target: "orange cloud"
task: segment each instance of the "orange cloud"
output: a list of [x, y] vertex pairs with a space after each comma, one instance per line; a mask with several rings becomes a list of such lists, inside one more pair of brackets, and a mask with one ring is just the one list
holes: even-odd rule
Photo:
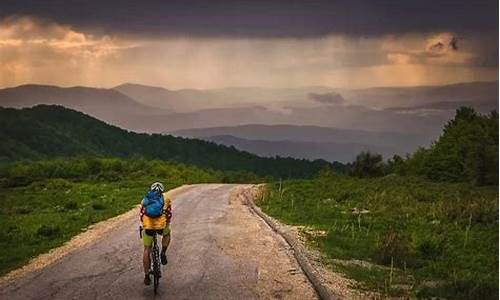
[[[462, 44], [459, 39], [458, 50], [450, 48], [454, 35], [447, 33], [431, 35], [413, 35], [354, 38], [337, 35], [315, 38], [255, 38], [251, 39], [233, 38], [174, 37], [159, 39], [101, 35], [97, 36], [68, 26], [29, 17], [19, 17], [0, 20], [0, 86], [9, 86], [27, 83], [40, 83], [60, 85], [82, 85], [109, 87], [125, 82], [138, 82], [175, 88], [207, 88], [235, 86], [293, 87], [309, 85], [324, 85], [343, 88], [388, 85], [440, 84], [472, 80], [492, 80], [498, 78], [497, 68], [482, 68], [469, 62], [476, 56], [477, 48], [466, 46], [477, 41]], [[433, 46], [440, 43], [447, 46]]]
[[388, 61], [394, 64], [411, 64], [434, 65], [469, 65], [477, 54], [466, 47], [465, 50], [459, 45], [460, 41], [454, 33], [447, 32], [435, 34], [429, 36], [417, 35], [411, 35], [404, 37], [392, 37], [387, 39], [381, 48], [387, 51], [387, 57]]
[[108, 36], [97, 37], [74, 29], [68, 26], [52, 23], [29, 17], [18, 17], [16, 18], [8, 18], [0, 22], [0, 85], [10, 85], [34, 81], [58, 84], [70, 83], [70, 81], [78, 81], [78, 74], [84, 75], [99, 71], [97, 69], [101, 59], [116, 55], [121, 51], [137, 45]]

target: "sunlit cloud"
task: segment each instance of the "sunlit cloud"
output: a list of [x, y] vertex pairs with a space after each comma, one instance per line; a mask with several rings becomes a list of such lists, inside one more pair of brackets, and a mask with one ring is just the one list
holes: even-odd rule
[[[448, 32], [442, 33], [427, 35], [412, 35], [394, 38], [396, 37], [387, 38], [383, 46], [383, 50], [387, 51], [387, 58], [391, 63], [398, 64], [419, 64], [432, 66], [433, 65], [449, 65], [464, 66], [471, 65], [474, 58], [475, 58], [481, 53], [474, 53], [470, 46], [470, 42], [463, 48], [460, 40], [455, 34]], [[476, 40], [471, 44], [480, 44], [480, 41]]]
[[136, 45], [121, 41], [106, 35], [101, 37], [98, 37], [73, 30], [71, 27], [47, 22], [28, 17], [21, 17], [19, 18], [8, 18], [0, 23], [0, 47], [21, 47], [25, 48], [36, 47], [45, 47], [50, 48], [55, 51], [65, 51], [74, 56], [83, 55], [89, 57], [98, 57], [112, 54], [121, 49], [129, 48]]
[[126, 82], [134, 82], [176, 88], [208, 88], [232, 86], [293, 87], [312, 85], [321, 85], [345, 88], [434, 84], [441, 84], [477, 80], [494, 80], [498, 78], [498, 67], [494, 60], [484, 53], [491, 53], [480, 38], [463, 37], [450, 32], [364, 37], [352, 37], [345, 35], [335, 35], [305, 38], [258, 38], [216, 37], [146, 37], [91, 34], [70, 26], [30, 17], [11, 18], [0, 21], [0, 86], [10, 86], [33, 82], [60, 85], [81, 85], [109, 87]]
[[0, 64], [1, 70], [0, 85], [12, 85], [34, 81], [57, 84], [77, 84], [84, 77], [99, 71], [102, 61], [116, 55], [121, 51], [138, 46], [137, 44], [107, 36], [98, 37], [75, 30], [70, 27], [28, 17], [8, 18], [0, 23]]

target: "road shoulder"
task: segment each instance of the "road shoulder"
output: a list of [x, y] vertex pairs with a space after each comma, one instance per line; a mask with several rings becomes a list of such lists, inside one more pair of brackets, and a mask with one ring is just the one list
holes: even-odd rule
[[331, 267], [324, 263], [322, 254], [317, 250], [306, 247], [306, 239], [300, 232], [299, 228], [297, 227], [284, 224], [262, 212], [259, 207], [254, 204], [262, 194], [263, 185], [257, 185], [243, 193], [251, 209], [268, 225], [279, 235], [282, 236], [286, 243], [291, 246], [291, 252], [296, 258], [321, 298], [326, 299], [381, 299], [380, 295], [374, 293], [354, 288], [359, 285], [356, 281], [349, 279], [338, 273], [331, 270]]
[[230, 200], [230, 208], [221, 222], [228, 226], [234, 227], [234, 234], [222, 238], [218, 243], [224, 253], [237, 260], [244, 261], [252, 261], [256, 265], [257, 281], [253, 291], [262, 299], [317, 299], [314, 289], [293, 256], [290, 248], [284, 240], [253, 214], [247, 205], [244, 193], [253, 188], [252, 185], [234, 187]]

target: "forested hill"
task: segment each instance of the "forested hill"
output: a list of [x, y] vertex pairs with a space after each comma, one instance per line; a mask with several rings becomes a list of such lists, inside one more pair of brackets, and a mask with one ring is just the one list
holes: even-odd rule
[[137, 155], [152, 158], [175, 161], [195, 165], [200, 167], [234, 171], [249, 171], [261, 176], [290, 177], [310, 177], [326, 166], [339, 170], [343, 169], [344, 165], [337, 163], [330, 163], [323, 160], [312, 161], [287, 158], [264, 158], [229, 147], [199, 140], [154, 134], [153, 135], [130, 132], [108, 124], [77, 111], [58, 106], [40, 105], [32, 108], [22, 109], [0, 108], [0, 160], [13, 160], [76, 156], [80, 155], [126, 157]]

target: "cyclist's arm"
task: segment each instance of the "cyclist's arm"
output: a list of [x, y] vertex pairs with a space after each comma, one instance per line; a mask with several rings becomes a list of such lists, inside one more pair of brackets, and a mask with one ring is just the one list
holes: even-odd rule
[[166, 221], [167, 225], [169, 225], [171, 221], [172, 215], [171, 199], [169, 198], [164, 199], [166, 200], [164, 210], [164, 214], [166, 217]]
[[142, 224], [143, 220], [143, 217], [145, 213], [144, 211], [144, 207], [143, 203], [144, 199], [142, 200], [141, 201], [140, 209], [139, 211], [140, 221]]
[[170, 225], [171, 220], [172, 216], [172, 209], [170, 204], [166, 207], [165, 212], [165, 213], [167, 225]]

